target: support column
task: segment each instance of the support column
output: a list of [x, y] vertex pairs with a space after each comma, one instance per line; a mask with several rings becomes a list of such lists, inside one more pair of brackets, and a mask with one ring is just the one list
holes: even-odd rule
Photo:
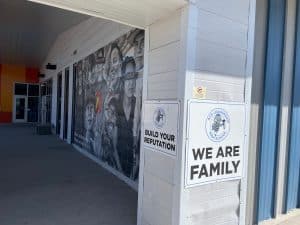
[[[249, 122], [248, 117], [251, 88], [254, 27], [254, 10], [255, 0], [227, 0], [223, 1], [213, 0], [194, 0], [171, 16], [156, 22], [147, 28], [145, 46], [144, 114], [142, 126], [142, 133], [148, 137], [146, 129], [153, 118], [150, 114], [151, 109], [146, 107], [145, 104], [166, 105], [171, 102], [179, 104], [179, 111], [177, 120], [172, 120], [175, 125], [178, 121], [178, 132], [175, 155], [160, 151], [156, 147], [150, 148], [148, 141], [142, 138], [140, 170], [138, 225], [195, 225], [199, 224], [214, 225], [221, 225], [245, 224], [245, 205], [247, 158], [247, 137]], [[189, 129], [189, 117], [194, 111], [189, 106], [191, 101], [202, 104], [205, 112], [209, 104], [219, 108], [223, 107], [231, 112], [232, 105], [238, 105], [235, 116], [230, 115], [230, 127], [241, 135], [232, 135], [229, 142], [217, 141], [221, 144], [230, 143], [241, 144], [239, 152], [245, 156], [241, 158], [238, 152], [234, 157], [240, 159], [242, 170], [232, 171], [228, 166], [228, 173], [220, 177], [217, 173], [205, 183], [201, 182], [188, 185], [188, 161], [186, 156], [190, 153], [188, 145], [192, 134], [199, 142], [208, 140], [208, 136], [205, 132], [205, 122], [207, 114], [199, 115], [199, 123], [195, 121], [195, 129]], [[225, 127], [226, 120], [223, 125], [225, 132], [230, 132]], [[159, 129], [153, 125], [159, 135]], [[164, 106], [158, 107], [165, 111]], [[241, 125], [238, 129], [236, 124]], [[199, 160], [199, 165], [203, 162]]]
[[[178, 132], [170, 130], [170, 134], [176, 133], [176, 141], [171, 143], [176, 144], [176, 151], [171, 153], [151, 144], [142, 137], [140, 170], [139, 193], [138, 225], [180, 225], [181, 213], [180, 214], [182, 185], [181, 184], [183, 163], [182, 156], [184, 152], [182, 135], [185, 121], [183, 111], [185, 109], [184, 104], [185, 77], [186, 47], [186, 27], [187, 23], [188, 7], [178, 10], [172, 15], [153, 24], [146, 29], [145, 36], [145, 57], [143, 103], [142, 135], [145, 129], [160, 133], [164, 128], [160, 129], [154, 126], [151, 130], [147, 127], [153, 121], [150, 121], [155, 110], [151, 111], [154, 107], [163, 107], [171, 104], [177, 105], [178, 112], [177, 117], [168, 122], [165, 126], [171, 126], [178, 127]], [[172, 112], [164, 109], [167, 120]], [[155, 140], [159, 139], [148, 134], [143, 136]]]
[[288, 154], [290, 135], [290, 125], [291, 107], [293, 84], [294, 61], [295, 49], [295, 41], [297, 6], [297, 0], [291, 0], [286, 2], [286, 14], [285, 33], [284, 50], [283, 59], [282, 82], [280, 105], [280, 110], [279, 139], [279, 146], [277, 160], [277, 170], [276, 185], [275, 208], [274, 212], [276, 217], [281, 214], [285, 212], [286, 208], [285, 204], [286, 202], [286, 191], [287, 176]]

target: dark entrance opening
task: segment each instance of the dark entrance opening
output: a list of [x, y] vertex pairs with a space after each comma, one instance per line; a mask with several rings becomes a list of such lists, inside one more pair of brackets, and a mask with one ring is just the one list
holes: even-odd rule
[[[73, 87], [76, 87], [76, 83], [77, 71], [77, 63], [76, 63], [74, 64], [73, 65]], [[74, 128], [75, 118], [76, 117], [72, 116], [71, 121], [72, 119], [71, 126], [71, 143], [74, 143]], [[76, 101], [76, 94], [74, 90], [72, 93], [73, 104], [72, 102], [72, 114], [73, 116], [75, 112], [75, 106], [74, 102]]]
[[56, 134], [59, 135], [60, 135], [61, 123], [61, 116], [62, 118], [61, 111], [61, 106], [62, 90], [62, 73], [61, 71], [58, 75], [57, 86], [57, 109], [56, 126]]
[[66, 68], [65, 71], [65, 81], [64, 98], [64, 126], [63, 139], [67, 139], [68, 133], [68, 116], [69, 112], [68, 108], [69, 104], [69, 68]]
[[27, 118], [27, 122], [35, 123], [38, 122], [39, 104], [39, 99], [40, 89], [39, 85], [28, 84], [28, 109]]

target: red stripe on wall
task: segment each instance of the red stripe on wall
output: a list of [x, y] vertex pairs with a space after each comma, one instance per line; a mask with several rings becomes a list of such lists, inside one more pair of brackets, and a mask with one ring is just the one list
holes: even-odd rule
[[2, 66], [0, 63], [0, 113], [2, 109], [1, 98], [2, 91], [1, 93], [2, 90], [1, 89], [1, 82], [2, 76], [1, 78], [2, 74]]
[[11, 123], [12, 121], [12, 113], [10, 112], [0, 112], [0, 123]]
[[39, 69], [33, 68], [26, 68], [26, 74], [25, 79], [27, 83], [38, 83], [39, 81], [38, 75], [39, 73]]

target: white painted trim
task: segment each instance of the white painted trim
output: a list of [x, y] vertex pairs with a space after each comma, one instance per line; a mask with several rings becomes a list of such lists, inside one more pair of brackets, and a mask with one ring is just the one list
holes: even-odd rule
[[247, 200], [248, 178], [248, 160], [250, 135], [251, 125], [250, 127], [251, 121], [251, 109], [252, 87], [252, 81], [253, 71], [254, 59], [255, 39], [255, 35], [256, 13], [256, 0], [250, 0], [249, 10], [248, 41], [248, 46], [246, 66], [246, 70], [245, 93], [245, 105], [246, 111], [245, 109], [246, 114], [245, 135], [245, 146], [244, 175], [241, 180], [240, 201], [240, 210], [239, 225], [246, 225], [246, 214]]
[[64, 107], [65, 97], [64, 99], [65, 91], [65, 71], [63, 68], [61, 71], [62, 76], [61, 93], [61, 118], [60, 131], [59, 138], [63, 140], [64, 124], [65, 121], [63, 120], [65, 119], [64, 116]]
[[[15, 123], [27, 123], [27, 117], [28, 101], [28, 96], [22, 95], [13, 95], [12, 99], [13, 103], [12, 106], [13, 104], [13, 108], [12, 115], [13, 113], [12, 122]], [[25, 119], [16, 119], [16, 99], [18, 99], [19, 98], [24, 98], [25, 100], [24, 118]]]
[[193, 45], [196, 46], [196, 43], [192, 43], [188, 40], [191, 35], [190, 22], [197, 22], [193, 20], [191, 11], [191, 3], [188, 6], [182, 9], [181, 18], [181, 22], [180, 29], [181, 27], [180, 40], [180, 55], [178, 77], [177, 76], [178, 84], [178, 98], [180, 105], [179, 115], [178, 152], [178, 157], [175, 169], [176, 179], [176, 183], [177, 187], [173, 194], [174, 201], [176, 201], [173, 207], [173, 225], [181, 225], [186, 223], [186, 216], [185, 218], [187, 208], [186, 205], [186, 198], [184, 186], [185, 178], [185, 156], [186, 148], [187, 116], [187, 105], [188, 101], [191, 97], [191, 88], [193, 81], [193, 75], [189, 72], [187, 67], [189, 59], [188, 54], [189, 46]]
[[[143, 199], [144, 187], [144, 176], [145, 158], [145, 154], [144, 150], [145, 148], [144, 143], [145, 142], [141, 141], [140, 148], [140, 157], [139, 174], [138, 195], [138, 199], [137, 220], [137, 225], [143, 225], [142, 222]], [[149, 68], [148, 70], [149, 64], [150, 42], [150, 37], [149, 28], [148, 26], [145, 30], [145, 34], [144, 55], [144, 59], [143, 80], [143, 85], [142, 102], [143, 104], [148, 98], [148, 80]], [[144, 128], [144, 107], [142, 103], [141, 123], [141, 132]]]
[[71, 143], [72, 130], [73, 112], [73, 90], [73, 82], [74, 76], [73, 65], [68, 65], [70, 66], [66, 66], [69, 68], [69, 89], [68, 112], [68, 124], [67, 141], [70, 145]]
[[297, 7], [297, 0], [290, 0], [286, 2], [286, 13], [285, 36], [284, 50], [283, 65], [283, 69], [282, 80], [280, 113], [279, 134], [279, 141], [278, 146], [279, 146], [277, 158], [276, 190], [275, 200], [274, 213], [275, 217], [284, 212], [286, 195], [287, 168], [288, 164], [288, 159], [290, 126], [291, 102], [292, 96], [293, 82], [294, 66], [295, 42]]
[[256, 4], [256, 12], [254, 57], [252, 83], [251, 115], [250, 120], [252, 121], [250, 125], [249, 141], [248, 166], [247, 180], [248, 184], [247, 186], [246, 219], [246, 225], [254, 225], [257, 215], [256, 205], [257, 203], [257, 185], [258, 179], [257, 174], [259, 159], [260, 140], [261, 138], [260, 134], [261, 124], [262, 107], [263, 99], [263, 85], [265, 65], [265, 58], [267, 26], [268, 0], [259, 0]]

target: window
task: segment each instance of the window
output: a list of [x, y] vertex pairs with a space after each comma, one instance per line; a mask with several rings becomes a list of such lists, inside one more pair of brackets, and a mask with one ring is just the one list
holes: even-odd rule
[[15, 95], [27, 95], [27, 84], [17, 83], [15, 83], [15, 89], [14, 91]]
[[39, 85], [35, 85], [29, 84], [28, 89], [28, 96], [39, 96]]

